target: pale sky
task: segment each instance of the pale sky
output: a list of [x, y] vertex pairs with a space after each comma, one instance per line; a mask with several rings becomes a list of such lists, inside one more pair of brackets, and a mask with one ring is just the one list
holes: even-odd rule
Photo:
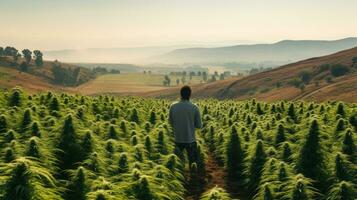
[[357, 0], [218, 0], [0, 0], [0, 19], [1, 23], [0, 36], [0, 46], [11, 45], [20, 48], [40, 49], [45, 50], [61, 49], [102, 48], [141, 46], [151, 46], [193, 44], [235, 44], [247, 42], [274, 42], [285, 39], [338, 39], [346, 37], [357, 36]]

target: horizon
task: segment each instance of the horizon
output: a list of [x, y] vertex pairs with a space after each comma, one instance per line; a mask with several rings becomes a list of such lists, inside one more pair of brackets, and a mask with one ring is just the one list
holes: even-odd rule
[[1, 41], [0, 46], [14, 46], [20, 48], [40, 49], [44, 51], [55, 50], [78, 49], [127, 48], [162, 46], [199, 46], [208, 47], [229, 46], [243, 44], [274, 43], [283, 40], [334, 40], [357, 36], [357, 27], [352, 26], [357, 15], [354, 9], [357, 5], [357, 1], [347, 0], [342, 3], [336, 0], [326, 0], [290, 2], [279, 0], [270, 1], [268, 5], [257, 1], [225, 1], [224, 5], [220, 1], [212, 0], [207, 1], [199, 0], [194, 2], [186, 0], [174, 0], [170, 1], [160, 0], [150, 1], [138, 0], [124, 1], [107, 0], [72, 1], [66, 0], [59, 2], [40, 0], [34, 2], [30, 1], [12, 0], [14, 1], [3, 1], [0, 10], [0, 16], [4, 21], [3, 28], [0, 33]]

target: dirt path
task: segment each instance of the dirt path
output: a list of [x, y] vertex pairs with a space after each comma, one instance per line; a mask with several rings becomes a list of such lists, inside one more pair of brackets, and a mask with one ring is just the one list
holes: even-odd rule
[[188, 200], [198, 200], [201, 195], [205, 192], [215, 187], [215, 186], [220, 187], [226, 190], [230, 195], [232, 199], [248, 200], [242, 194], [241, 192], [240, 194], [237, 184], [231, 181], [228, 181], [228, 177], [227, 173], [223, 167], [218, 165], [217, 161], [211, 153], [208, 153], [206, 159], [206, 172], [205, 177], [201, 177], [200, 180], [201, 180], [201, 184], [189, 183], [187, 186], [187, 191], [188, 189], [187, 195], [185, 199]]

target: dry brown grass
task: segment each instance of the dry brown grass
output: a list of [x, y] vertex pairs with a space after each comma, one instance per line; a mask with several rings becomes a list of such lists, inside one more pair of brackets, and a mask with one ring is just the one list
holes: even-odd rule
[[[292, 80], [298, 77], [300, 72], [305, 70], [312, 71], [316, 71], [319, 66], [323, 64], [337, 64], [352, 65], [352, 58], [357, 56], [357, 47], [330, 55], [310, 59], [290, 64], [268, 71], [245, 77], [245, 78], [220, 81], [206, 85], [198, 85], [193, 87], [194, 93], [194, 97], [202, 98], [206, 97], [225, 98], [230, 98], [242, 100], [246, 99], [255, 98], [259, 100], [269, 101], [286, 100], [313, 100], [315, 101], [340, 100], [352, 102], [357, 102], [357, 72], [337, 78], [335, 78], [332, 84], [320, 79], [318, 87], [314, 85], [314, 79], [302, 92], [300, 89], [290, 86], [288, 83]], [[178, 95], [178, 91], [164, 90], [152, 94], [153, 96], [162, 97], [174, 97]], [[283, 87], [277, 88], [275, 87], [278, 82], [282, 83]]]

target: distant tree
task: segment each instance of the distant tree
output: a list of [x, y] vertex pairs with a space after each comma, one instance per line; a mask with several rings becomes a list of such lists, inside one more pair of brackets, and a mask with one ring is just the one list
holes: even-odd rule
[[163, 82], [164, 86], [170, 86], [171, 82], [171, 80], [168, 75], [165, 75], [164, 77], [164, 81]]
[[39, 50], [35, 50], [33, 51], [35, 58], [35, 62], [38, 67], [44, 66], [43, 65], [43, 55], [41, 51]]
[[303, 84], [302, 83], [299, 87], [300, 91], [303, 92], [304, 91], [306, 86]]
[[0, 47], [0, 56], [4, 56], [4, 48], [2, 47]]
[[25, 59], [27, 64], [29, 64], [31, 61], [32, 56], [32, 52], [28, 49], [24, 49], [23, 51], [22, 49], [22, 53]]
[[4, 52], [4, 56], [11, 56], [11, 57], [17, 54], [18, 52], [18, 50], [17, 49], [13, 47], [7, 46], [6, 48], [5, 46]]
[[186, 77], [184, 76], [182, 76], [181, 80], [182, 84], [186, 84]]
[[147, 72], [145, 71], [142, 72], [145, 74], [147, 74]]
[[328, 64], [322, 64], [324, 65], [320, 65], [318, 68], [318, 72], [323, 72], [329, 70], [331, 66]]
[[[357, 57], [353, 57], [352, 60], [352, 67], [355, 67], [356, 69], [357, 65]], [[0, 51], [1, 52], [1, 48]], [[1, 56], [1, 53], [0, 54]]]
[[197, 73], [197, 76], [201, 76], [202, 74], [201, 70], [200, 72], [199, 70]]
[[296, 78], [294, 79], [290, 81], [289, 80], [289, 84], [297, 88], [298, 88], [303, 84], [301, 80], [301, 79]]
[[223, 74], [224, 73], [220, 74], [220, 80], [224, 80], [225, 79], [225, 75]]
[[77, 84], [79, 75], [80, 75], [80, 67], [78, 67], [74, 69], [73, 72], [72, 76], [69, 77], [71, 77], [70, 84], [71, 85], [73, 86]]
[[214, 76], [218, 76], [218, 72], [216, 70], [214, 73]]
[[327, 76], [325, 79], [326, 82], [328, 83], [332, 83], [333, 81], [331, 76]]
[[192, 80], [192, 77], [195, 76], [195, 72], [190, 72], [189, 75], [190, 80]]
[[331, 65], [330, 72], [331, 74], [336, 77], [345, 75], [346, 74], [350, 71], [350, 68], [348, 66], [340, 64], [336, 64], [332, 66]]
[[202, 72], [202, 77], [204, 82], [207, 82], [208, 78], [207, 72]]
[[22, 62], [19, 67], [20, 71], [24, 72], [28, 72], [29, 68], [28, 64], [26, 62]]
[[307, 84], [309, 83], [312, 77], [311, 72], [307, 71], [303, 71], [299, 73], [299, 76], [304, 83]]
[[176, 84], [179, 85], [180, 81], [180, 79], [178, 77], [176, 80]]
[[214, 75], [213, 74], [210, 81], [213, 82], [217, 81], [216, 80], [216, 76]]
[[120, 70], [116, 69], [111, 69], [110, 72], [112, 74], [120, 74], [121, 73]]
[[59, 63], [55, 63], [52, 67], [51, 70], [53, 74], [54, 78], [54, 83], [59, 84], [63, 84], [65, 79], [65, 71], [61, 66]]

